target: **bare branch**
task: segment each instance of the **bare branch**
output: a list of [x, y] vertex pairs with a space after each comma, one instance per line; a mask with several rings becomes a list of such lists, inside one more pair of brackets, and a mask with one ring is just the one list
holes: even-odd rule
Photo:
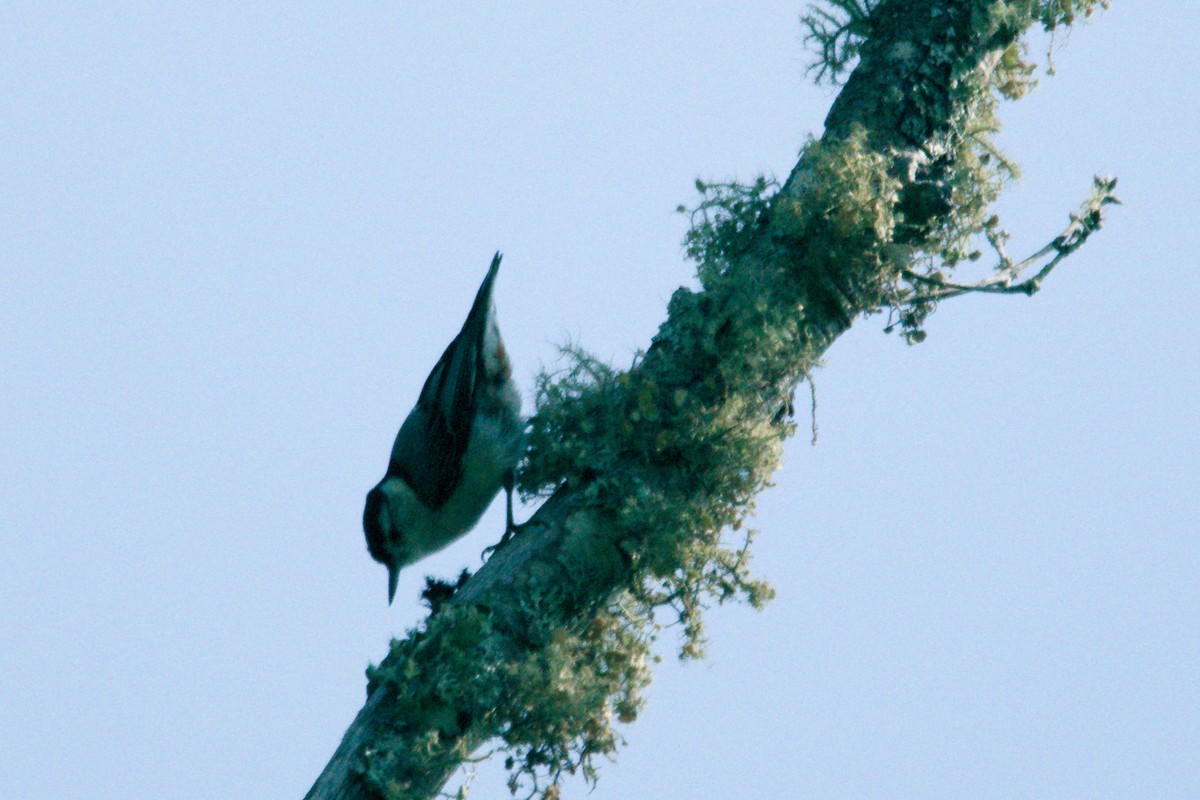
[[[900, 274], [919, 287], [906, 302], [913, 305], [928, 304], [969, 293], [1020, 294], [1031, 296], [1041, 289], [1045, 280], [1061, 262], [1080, 248], [1103, 224], [1105, 206], [1120, 203], [1114, 194], [1116, 178], [1098, 176], [1094, 180], [1094, 193], [1084, 204], [1079, 213], [1071, 214], [1069, 223], [1061, 233], [1036, 252], [1020, 261], [1014, 262], [1007, 254], [1004, 246], [1008, 234], [992, 226], [985, 231], [986, 238], [998, 256], [999, 260], [993, 275], [972, 283], [956, 282], [945, 277], [940, 271], [928, 275], [906, 268]], [[1037, 270], [1035, 274], [1022, 280], [1022, 275], [1033, 269]]]

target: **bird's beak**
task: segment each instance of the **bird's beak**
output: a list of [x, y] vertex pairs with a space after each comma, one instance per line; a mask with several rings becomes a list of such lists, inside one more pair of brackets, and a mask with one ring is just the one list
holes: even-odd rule
[[391, 606], [394, 597], [397, 585], [399, 571], [397, 567], [392, 565], [388, 565], [388, 602]]

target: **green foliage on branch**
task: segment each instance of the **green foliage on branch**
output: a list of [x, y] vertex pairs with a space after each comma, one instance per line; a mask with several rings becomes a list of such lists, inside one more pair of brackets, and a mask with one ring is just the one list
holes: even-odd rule
[[[740, 598], [758, 608], [774, 591], [750, 574], [748, 516], [779, 465], [782, 440], [795, 429], [787, 410], [799, 365], [814, 355], [805, 351], [805, 275], [830, 263], [865, 274], [880, 270], [893, 228], [897, 182], [888, 176], [884, 160], [867, 152], [862, 135], [837, 145], [809, 144], [806, 206], [779, 196], [771, 183], [700, 185], [703, 197], [691, 212], [692, 226], [684, 245], [696, 264], [703, 294], [680, 289], [670, 302], [669, 319], [645, 356], [628, 371], [615, 370], [577, 349], [564, 349], [565, 366], [539, 377], [536, 406], [519, 484], [528, 495], [547, 494], [566, 482], [607, 522], [605, 532], [630, 559], [629, 581], [607, 610], [607, 620], [620, 634], [595, 642], [574, 668], [586, 674], [589, 658], [604, 663], [643, 648], [637, 664], [652, 662], [650, 646], [665, 625], [680, 630], [682, 658], [698, 657], [703, 652], [703, 611], [710, 605]], [[581, 737], [578, 728], [573, 738], [561, 730], [517, 766], [513, 781], [550, 782], [597, 753], [608, 753], [616, 734]], [[603, 718], [600, 708], [616, 709], [615, 719], [629, 719], [639, 700], [635, 692], [611, 697], [585, 693], [592, 723]], [[815, 238], [827, 243], [815, 265], [802, 244]]]
[[[622, 741], [612, 722], [633, 722], [642, 705], [641, 692], [650, 680], [647, 643], [638, 637], [644, 626], [629, 625], [629, 617], [600, 612], [578, 634], [561, 628], [530, 633], [545, 638], [541, 646], [513, 654], [507, 635], [497, 629], [486, 611], [465, 605], [446, 604], [404, 639], [394, 641], [388, 669], [368, 669], [369, 693], [386, 687], [398, 720], [419, 721], [422, 733], [414, 738], [407, 726], [377, 740], [365, 759], [362, 775], [382, 797], [400, 800], [422, 795], [418, 776], [440, 773], [470, 759], [468, 734], [473, 725], [494, 723], [505, 752], [513, 794], [528, 780], [532, 794], [546, 795], [564, 775], [580, 773], [590, 781], [596, 780], [596, 757], [612, 755]], [[479, 663], [495, 665], [480, 673]]]
[[[993, 291], [998, 280], [1015, 280], [1012, 260], [999, 251], [990, 275], [980, 278], [976, 271], [971, 285], [955, 273], [981, 260], [1008, 238], [991, 208], [1006, 185], [1019, 177], [1019, 169], [995, 144], [1000, 128], [997, 112], [1000, 101], [1020, 99], [1036, 85], [1037, 64], [1029, 59], [1025, 43], [1017, 38], [1003, 51], [983, 86], [969, 73], [942, 72], [956, 62], [958, 34], [948, 25], [942, 43], [935, 42], [920, 55], [920, 70], [934, 80], [948, 80], [961, 97], [944, 141], [946, 150], [921, 167], [925, 192], [913, 192], [901, 205], [901, 215], [914, 210], [932, 226], [910, 238], [915, 246], [908, 256], [912, 263], [892, 273], [882, 305], [890, 314], [888, 330], [897, 329], [911, 345], [926, 339], [925, 322], [939, 301], [977, 286]], [[802, 20], [808, 42], [818, 56], [811, 69], [818, 79], [836, 83], [860, 58], [863, 46], [883, 22], [884, 13], [907, 13], [901, 3], [878, 0], [834, 0], [812, 6]], [[1033, 23], [1051, 32], [1091, 16], [1095, 11], [1108, 7], [1108, 0], [1013, 0], [1003, 3], [964, 5], [971, 10], [966, 23], [979, 32], [1021, 31]], [[921, 90], [915, 89], [908, 102], [921, 104]], [[950, 10], [931, 5], [929, 13], [948, 15]], [[893, 43], [891, 57], [902, 51]], [[944, 290], [947, 286], [960, 287], [951, 293]]]

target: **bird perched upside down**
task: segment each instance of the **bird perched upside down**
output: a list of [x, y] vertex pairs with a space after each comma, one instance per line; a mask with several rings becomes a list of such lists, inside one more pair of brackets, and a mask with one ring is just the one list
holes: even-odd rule
[[512, 368], [499, 333], [493, 299], [493, 288], [502, 254], [496, 253], [464, 324], [428, 376], [417, 401], [396, 436], [385, 477], [367, 494], [362, 523], [370, 556], [387, 567], [389, 605], [394, 597], [399, 569], [445, 547], [472, 529], [501, 488], [507, 492], [507, 538], [514, 528], [512, 516], [513, 473], [521, 452], [522, 427], [519, 392], [512, 379]]

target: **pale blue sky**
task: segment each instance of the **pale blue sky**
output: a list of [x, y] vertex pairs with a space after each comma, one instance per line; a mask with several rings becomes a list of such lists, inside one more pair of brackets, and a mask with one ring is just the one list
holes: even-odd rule
[[[0, 607], [0, 798], [301, 798], [364, 699], [363, 668], [419, 618], [419, 578], [474, 566], [503, 523], [499, 503], [472, 536], [401, 576], [396, 606], [387, 607], [385, 570], [367, 558], [359, 526], [362, 497], [383, 471], [392, 437], [431, 366], [459, 325], [494, 249], [507, 254], [497, 290], [500, 320], [524, 387], [566, 338], [622, 363], [650, 340], [672, 290], [691, 276], [678, 248], [693, 179], [786, 173], [808, 132], [817, 133], [833, 92], [807, 84], [797, 2], [620, 4], [585, 11], [534, 4], [38, 4], [17, 2], [0, 10], [0, 525], [5, 556]], [[1196, 3], [1120, 1], [1056, 53], [1057, 76], [1005, 112], [1004, 144], [1027, 173], [1002, 206], [1018, 252], [1055, 235], [1098, 171], [1119, 174], [1123, 208], [1034, 298], [961, 298], [937, 312], [924, 345], [909, 349], [869, 318], [836, 344], [818, 375], [820, 443], [792, 440], [776, 487], [761, 497], [757, 565], [780, 593], [763, 614], [736, 607], [712, 613], [710, 659], [681, 667], [668, 654], [617, 764], [606, 766], [593, 798], [1193, 798], [1200, 795], [1200, 488], [1197, 476], [1198, 131]], [[498, 770], [486, 768], [474, 797], [506, 797]]]

